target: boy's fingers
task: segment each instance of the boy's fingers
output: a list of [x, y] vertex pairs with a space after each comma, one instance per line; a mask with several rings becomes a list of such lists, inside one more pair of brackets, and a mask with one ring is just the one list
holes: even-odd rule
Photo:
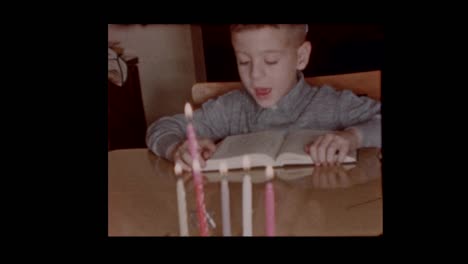
[[311, 144], [306, 144], [304, 147], [304, 149], [305, 153], [310, 154], [310, 148]]
[[[209, 139], [201, 139], [203, 140], [199, 140], [199, 143], [201, 151], [201, 157], [205, 160], [209, 159], [215, 151], [216, 149], [216, 145]], [[200, 166], [204, 167], [205, 162], [203, 161], [202, 160]]]
[[181, 156], [182, 164], [183, 162], [188, 171], [191, 171], [191, 167], [192, 159], [191, 155], [186, 151], [184, 151]]
[[180, 154], [179, 156], [176, 155], [175, 163], [179, 163], [183, 171], [189, 171], [190, 173], [191, 169], [180, 157]]
[[212, 155], [214, 153], [208, 150], [204, 150], [202, 153], [203, 158], [206, 160], [210, 158]]
[[320, 166], [320, 164], [317, 158], [317, 148], [315, 144], [312, 144], [309, 148], [309, 154], [311, 157], [314, 163], [318, 166]]
[[320, 161], [318, 158], [318, 147], [322, 140], [323, 140], [323, 136], [320, 136], [312, 143], [309, 149], [309, 150], [311, 157], [316, 165], [318, 166], [322, 165], [320, 163]]
[[337, 157], [336, 152], [338, 148], [338, 144], [336, 141], [332, 141], [334, 142], [331, 142], [328, 148], [326, 155], [326, 159], [329, 164], [334, 165], [335, 161], [336, 163]]
[[319, 145], [318, 150], [318, 158], [321, 163], [323, 162], [323, 163], [327, 164], [327, 159], [326, 155], [329, 145], [334, 138], [334, 135], [330, 134], [326, 134], [323, 139]]
[[339, 149], [338, 160], [339, 163], [343, 163], [345, 158], [348, 153], [349, 149], [349, 145], [346, 141], [345, 143], [341, 144]]
[[208, 149], [212, 152], [214, 152], [216, 150], [216, 146], [213, 142], [212, 140], [208, 139], [203, 139], [199, 140], [200, 147], [203, 149]]
[[199, 160], [200, 163], [200, 165], [203, 169], [206, 165], [206, 162], [204, 158], [203, 157]]
[[186, 171], [191, 172], [191, 168], [186, 164], [182, 162], [181, 166], [184, 171]]

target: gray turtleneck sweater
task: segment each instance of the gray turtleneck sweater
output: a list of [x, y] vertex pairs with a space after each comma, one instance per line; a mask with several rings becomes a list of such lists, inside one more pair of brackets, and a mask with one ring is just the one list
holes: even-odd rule
[[[348, 90], [338, 91], [329, 86], [312, 87], [304, 79], [301, 73], [299, 80], [295, 87], [288, 92], [273, 108], [263, 108], [256, 104], [255, 100], [243, 89], [231, 91], [215, 99], [209, 100], [198, 109], [194, 111], [193, 122], [198, 138], [208, 138], [216, 141], [227, 136], [273, 129], [284, 129], [291, 130], [304, 128], [322, 130], [341, 130], [352, 127], [358, 129], [362, 136], [362, 143], [360, 147], [381, 147], [381, 122], [380, 113], [381, 103], [367, 97], [359, 97]], [[169, 117], [164, 117], [151, 124], [147, 131], [146, 142], [149, 149], [159, 156], [171, 160], [170, 153], [171, 147], [181, 141], [186, 139], [186, 122], [184, 114], [179, 114]]]

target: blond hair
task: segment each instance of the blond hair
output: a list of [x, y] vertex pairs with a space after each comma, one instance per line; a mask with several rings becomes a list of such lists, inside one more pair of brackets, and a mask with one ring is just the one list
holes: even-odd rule
[[230, 30], [231, 34], [240, 32], [248, 30], [259, 29], [267, 27], [270, 27], [278, 29], [284, 27], [291, 31], [291, 36], [294, 38], [296, 43], [300, 45], [301, 44], [306, 40], [308, 29], [308, 25], [306, 24], [231, 24], [230, 26]]

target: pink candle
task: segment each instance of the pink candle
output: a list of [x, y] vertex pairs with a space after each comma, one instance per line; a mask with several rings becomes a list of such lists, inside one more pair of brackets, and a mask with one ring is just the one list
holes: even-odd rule
[[192, 168], [194, 180], [196, 194], [197, 210], [197, 214], [198, 218], [200, 235], [203, 236], [207, 236], [209, 235], [207, 222], [206, 215], [206, 210], [204, 200], [204, 196], [203, 185], [201, 179], [200, 169], [200, 165], [198, 160], [193, 160], [193, 170]]
[[203, 236], [208, 236], [208, 228], [206, 218], [206, 212], [204, 200], [204, 194], [201, 174], [200, 171], [201, 171], [198, 154], [198, 146], [195, 131], [192, 122], [192, 109], [189, 103], [186, 103], [185, 108], [185, 114], [188, 122], [187, 127], [187, 136], [189, 143], [189, 150], [192, 157], [192, 172], [194, 180], [196, 194], [197, 208], [197, 213], [199, 225], [200, 235]]
[[265, 188], [265, 208], [266, 224], [265, 222], [266, 230], [266, 236], [275, 236], [275, 208], [274, 193], [273, 184], [271, 180], [272, 178], [273, 180], [274, 172], [272, 166], [267, 166], [266, 169], [266, 174], [267, 182]]

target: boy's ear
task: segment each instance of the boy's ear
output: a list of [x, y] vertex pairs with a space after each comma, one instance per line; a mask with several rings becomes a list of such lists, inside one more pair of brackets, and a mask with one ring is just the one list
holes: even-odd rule
[[306, 41], [297, 49], [298, 54], [297, 69], [301, 71], [305, 69], [308, 64], [311, 52], [312, 46], [310, 42], [311, 41]]

